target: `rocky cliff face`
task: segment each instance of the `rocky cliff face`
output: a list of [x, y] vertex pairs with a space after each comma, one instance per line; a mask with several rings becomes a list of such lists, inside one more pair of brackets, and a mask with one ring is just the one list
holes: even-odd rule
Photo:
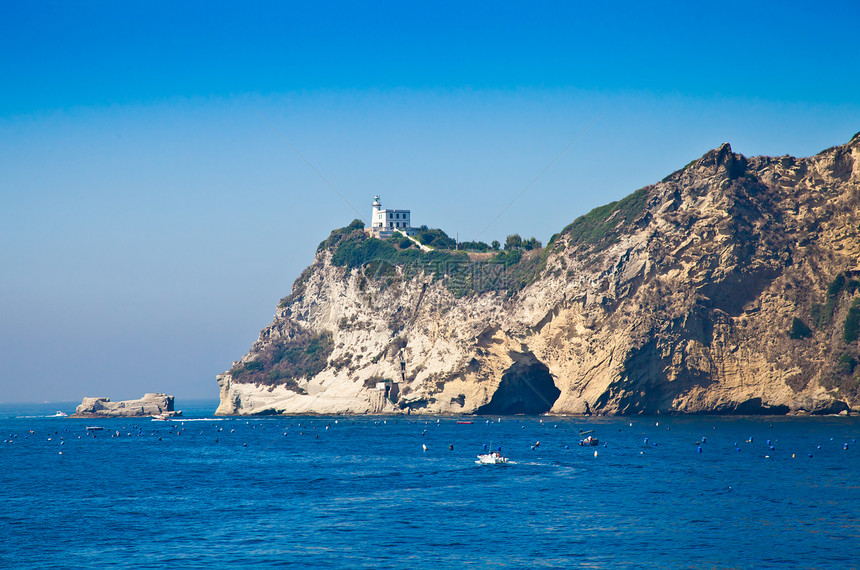
[[332, 233], [249, 352], [231, 370], [218, 377], [221, 393], [220, 414], [301, 413], [716, 413], [831, 413], [860, 408], [857, 324], [860, 311], [860, 133], [849, 142], [808, 158], [740, 156], [725, 144], [659, 182], [576, 220], [540, 251], [494, 259], [418, 253], [367, 259], [376, 246], [358, 229]]

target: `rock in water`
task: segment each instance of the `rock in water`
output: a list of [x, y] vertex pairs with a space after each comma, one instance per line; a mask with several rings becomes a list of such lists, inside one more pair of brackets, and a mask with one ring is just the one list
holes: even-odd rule
[[147, 393], [141, 399], [115, 402], [111, 402], [109, 398], [103, 397], [85, 397], [71, 417], [125, 417], [158, 416], [169, 417], [181, 415], [181, 411], [174, 410], [174, 396], [160, 393]]

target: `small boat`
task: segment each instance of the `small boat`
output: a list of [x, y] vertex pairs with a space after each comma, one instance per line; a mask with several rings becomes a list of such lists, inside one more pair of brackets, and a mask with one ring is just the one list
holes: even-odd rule
[[579, 441], [579, 445], [582, 446], [595, 446], [599, 445], [599, 443], [598, 439], [590, 435], [585, 438]]
[[49, 417], [67, 417], [68, 415], [67, 413], [60, 411], [58, 411], [52, 416]]
[[104, 430], [104, 428], [100, 426], [87, 426], [86, 429], [88, 431], [100, 431]]
[[481, 464], [503, 464], [508, 462], [508, 457], [502, 456], [499, 452], [495, 451], [487, 454], [478, 454], [476, 463]]
[[474, 422], [470, 421], [458, 421], [455, 423], [460, 424], [471, 424]]
[[163, 414], [157, 414], [152, 416], [152, 420], [155, 421], [169, 421], [170, 419], [167, 415]]

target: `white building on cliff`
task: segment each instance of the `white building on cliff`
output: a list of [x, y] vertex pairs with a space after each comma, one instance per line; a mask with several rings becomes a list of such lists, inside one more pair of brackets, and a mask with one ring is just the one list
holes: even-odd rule
[[418, 230], [412, 227], [410, 217], [410, 210], [383, 209], [379, 196], [375, 196], [372, 206], [371, 228], [368, 231], [377, 238], [387, 238], [399, 232], [411, 236], [415, 235]]

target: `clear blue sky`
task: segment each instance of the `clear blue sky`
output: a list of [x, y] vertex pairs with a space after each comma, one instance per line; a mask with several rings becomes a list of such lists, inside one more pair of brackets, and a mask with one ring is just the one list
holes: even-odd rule
[[[87, 394], [129, 399], [148, 391], [167, 391], [183, 398], [218, 397], [214, 378], [247, 350], [327, 232], [369, 212], [372, 195], [379, 193], [385, 206], [411, 209], [414, 223], [441, 227], [463, 239], [501, 240], [513, 232], [545, 240], [580, 214], [656, 181], [725, 141], [746, 155], [809, 155], [847, 140], [860, 129], [860, 58], [857, 54], [860, 2], [680, 3], [644, 2], [398, 2], [365, 4], [340, 2], [30, 2], [0, 4], [0, 359], [0, 401], [78, 400]], [[339, 197], [266, 124], [275, 126], [344, 197]], [[484, 232], [485, 227], [569, 144], [569, 150]]]

